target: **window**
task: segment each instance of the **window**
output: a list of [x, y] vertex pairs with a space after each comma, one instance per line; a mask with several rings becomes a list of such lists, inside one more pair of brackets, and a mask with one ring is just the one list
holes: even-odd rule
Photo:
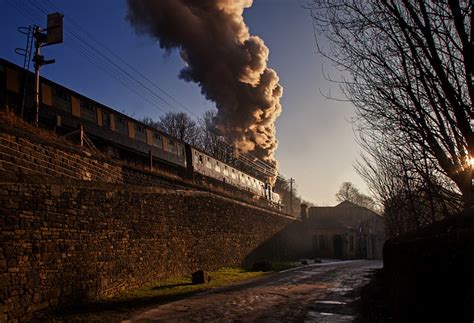
[[209, 157], [207, 157], [206, 163], [206, 167], [210, 169], [212, 169], [212, 166], [211, 161]]
[[324, 235], [320, 235], [319, 238], [319, 247], [321, 250], [326, 248], [325, 244], [325, 240]]
[[108, 112], [103, 111], [102, 114], [102, 119], [103, 127], [109, 128], [110, 130], [111, 126], [110, 115]]
[[53, 103], [54, 107], [61, 110], [71, 113], [72, 106], [71, 101], [71, 97], [69, 93], [61, 88], [56, 87], [54, 88]]
[[176, 142], [177, 154], [178, 156], [182, 156], [186, 155], [184, 153], [184, 147], [180, 142]]
[[312, 238], [312, 242], [313, 250], [317, 250], [318, 248], [317, 249], [317, 245], [318, 239], [317, 241], [318, 236], [317, 235], [313, 235]]
[[123, 134], [128, 135], [128, 126], [127, 119], [121, 116], [117, 116], [116, 119], [116, 131]]
[[170, 153], [177, 154], [176, 144], [174, 140], [169, 138], [168, 139], [168, 150]]
[[135, 123], [135, 138], [138, 140], [146, 143], [146, 130], [145, 126], [141, 125], [142, 124]]
[[199, 155], [199, 163], [202, 164], [203, 164], [203, 156], [201, 155]]
[[215, 170], [215, 171], [220, 173], [221, 172], [221, 168], [218, 161], [217, 163], [216, 161]]
[[163, 139], [161, 134], [157, 132], [154, 132], [153, 137], [153, 145], [161, 149], [163, 149]]
[[349, 239], [350, 241], [350, 251], [353, 251], [354, 249], [354, 237], [352, 234]]
[[81, 116], [81, 118], [92, 122], [97, 123], [97, 115], [96, 108], [91, 102], [83, 100], [80, 100]]

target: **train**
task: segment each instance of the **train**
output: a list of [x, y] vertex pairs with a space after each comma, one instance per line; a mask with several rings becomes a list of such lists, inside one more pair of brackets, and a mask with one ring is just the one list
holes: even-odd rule
[[[281, 199], [279, 194], [275, 193], [271, 185], [243, 170], [232, 166], [191, 145], [172, 136], [76, 92], [41, 76], [39, 91], [40, 102], [39, 119], [43, 125], [64, 131], [74, 131], [80, 125], [85, 133], [96, 142], [107, 147], [118, 147], [122, 150], [149, 157], [168, 165], [179, 168], [183, 172], [192, 177], [196, 174], [230, 185], [239, 190], [249, 192], [258, 198], [266, 199], [271, 205], [281, 207]], [[0, 57], [0, 107], [7, 107], [21, 115], [24, 119], [32, 121], [36, 112], [33, 108], [34, 75], [30, 72], [19, 66]]]

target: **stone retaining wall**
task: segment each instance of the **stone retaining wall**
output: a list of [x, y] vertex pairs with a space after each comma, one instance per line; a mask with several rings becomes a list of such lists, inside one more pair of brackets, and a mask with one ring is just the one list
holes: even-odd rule
[[[88, 182], [79, 181], [65, 184], [49, 183], [46, 179], [41, 183], [0, 183], [0, 301], [0, 314], [0, 321], [19, 319], [28, 319], [37, 311], [78, 302], [90, 301], [103, 296], [115, 295], [121, 291], [170, 276], [188, 274], [198, 269], [211, 270], [224, 266], [241, 265], [244, 260], [258, 257], [254, 253], [266, 242], [295, 221], [279, 214], [204, 192], [166, 190], [154, 188], [132, 188], [122, 185], [110, 184], [106, 187]], [[272, 250], [271, 246], [261, 252]]]
[[66, 177], [87, 180], [109, 182], [123, 182], [123, 177], [120, 166], [105, 162], [89, 156], [86, 153], [63, 147], [59, 148], [49, 144], [44, 144], [10, 134], [6, 133], [0, 133], [0, 171], [28, 174], [42, 174], [51, 176]]

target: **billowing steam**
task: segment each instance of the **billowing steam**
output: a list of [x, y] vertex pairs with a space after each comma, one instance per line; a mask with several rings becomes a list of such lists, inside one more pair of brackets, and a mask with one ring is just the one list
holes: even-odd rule
[[253, 0], [128, 0], [129, 9], [128, 20], [139, 32], [148, 33], [159, 40], [160, 47], [169, 50], [176, 48], [180, 49], [181, 55], [187, 65], [180, 73], [181, 79], [198, 83], [207, 99], [214, 101], [218, 110], [214, 123], [216, 131], [227, 138], [240, 150], [249, 152], [277, 167], [274, 153], [277, 147], [277, 141], [275, 137], [275, 121], [281, 111], [280, 98], [282, 94], [282, 88], [278, 83], [278, 77], [275, 71], [267, 67], [269, 50], [260, 37], [251, 36], [243, 20], [243, 10], [251, 6]]

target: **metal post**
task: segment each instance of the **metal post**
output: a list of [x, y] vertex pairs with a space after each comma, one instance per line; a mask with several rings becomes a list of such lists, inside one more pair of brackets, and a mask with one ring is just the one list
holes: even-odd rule
[[38, 127], [39, 125], [39, 104], [40, 106], [39, 99], [39, 82], [41, 63], [39, 59], [40, 55], [41, 42], [39, 40], [41, 29], [39, 26], [36, 26], [34, 30], [35, 44], [35, 60], [34, 58], [35, 64], [34, 63], [35, 71], [35, 105], [36, 109], [35, 120], [35, 126]]
[[152, 152], [153, 151], [149, 150], [149, 163], [150, 171], [153, 171], [153, 159]]

